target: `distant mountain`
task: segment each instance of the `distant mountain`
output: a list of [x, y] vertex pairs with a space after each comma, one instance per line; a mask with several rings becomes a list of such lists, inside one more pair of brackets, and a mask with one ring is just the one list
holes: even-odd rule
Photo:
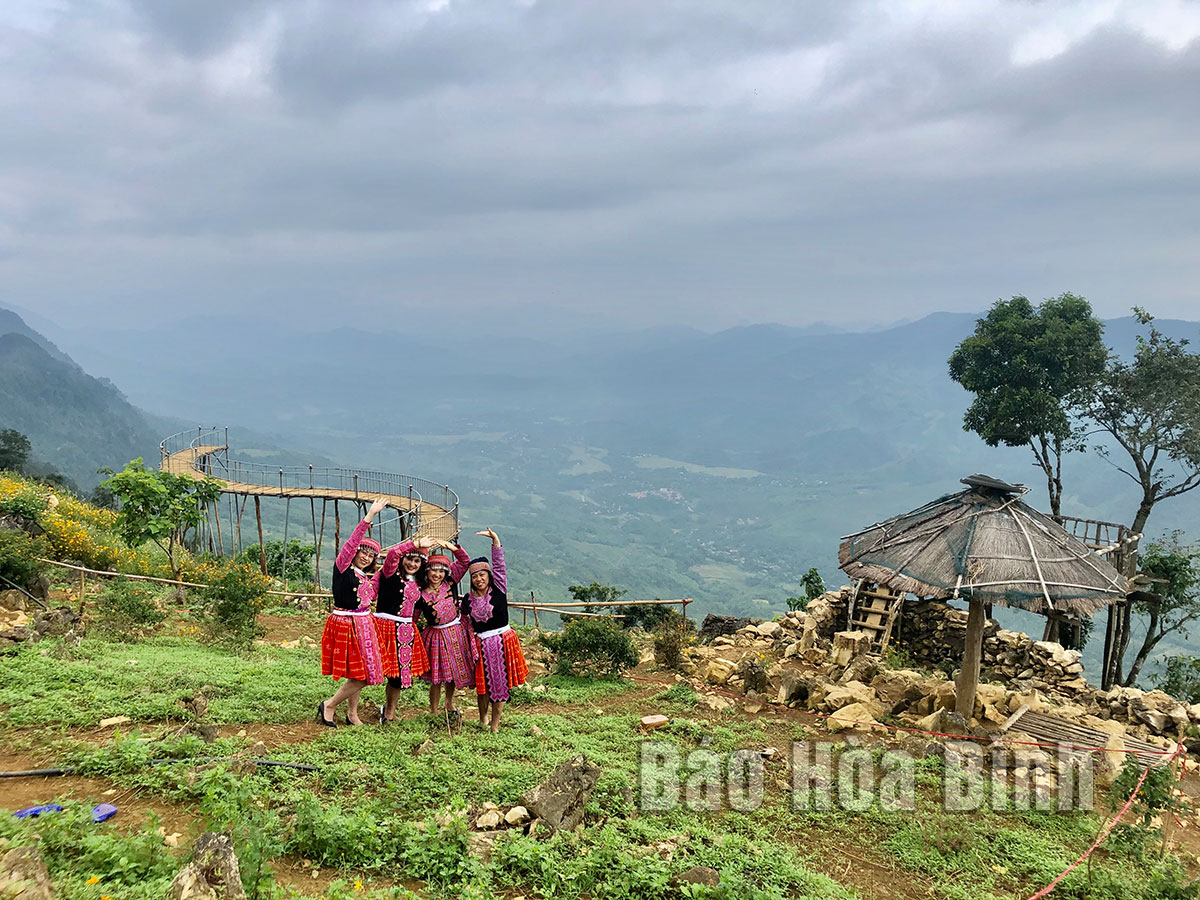
[[111, 383], [89, 376], [65, 354], [27, 326], [19, 316], [7, 310], [0, 310], [0, 427], [13, 428], [25, 434], [32, 443], [33, 457], [66, 475], [87, 491], [102, 479], [96, 471], [100, 466], [122, 467], [129, 459], [139, 456], [155, 462], [160, 434], [147, 420]]

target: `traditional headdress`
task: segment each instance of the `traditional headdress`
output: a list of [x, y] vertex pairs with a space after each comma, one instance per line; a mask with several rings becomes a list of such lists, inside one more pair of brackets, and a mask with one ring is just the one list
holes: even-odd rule
[[429, 568], [440, 567], [444, 569], [448, 573], [451, 568], [451, 563], [449, 557], [440, 553], [428, 555], [426, 562]]
[[489, 560], [485, 557], [478, 557], [470, 562], [468, 569], [468, 574], [473, 575], [478, 572], [483, 571], [491, 572], [491, 568]]
[[373, 539], [369, 538], [365, 538], [361, 540], [358, 550], [365, 547], [374, 551], [378, 555], [381, 549], [381, 545]]

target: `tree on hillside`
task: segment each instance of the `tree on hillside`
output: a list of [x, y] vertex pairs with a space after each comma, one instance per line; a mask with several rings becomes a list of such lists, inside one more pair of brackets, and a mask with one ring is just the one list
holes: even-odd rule
[[296, 538], [288, 541], [286, 555], [285, 554], [283, 541], [271, 540], [265, 542], [265, 549], [256, 544], [246, 548], [237, 558], [241, 563], [258, 568], [265, 553], [267, 574], [277, 578], [285, 579], [284, 563], [286, 558], [286, 579], [295, 582], [312, 582], [314, 578], [314, 560], [317, 548], [311, 544], [305, 544]]
[[[1177, 633], [1186, 639], [1189, 626], [1200, 619], [1200, 549], [1182, 545], [1177, 532], [1169, 541], [1152, 543], [1140, 556], [1139, 565], [1142, 572], [1163, 581], [1152, 586], [1150, 591], [1131, 600], [1133, 612], [1147, 616], [1147, 632], [1127, 675], [1122, 683], [1127, 686], [1133, 685], [1154, 648], [1168, 635]], [[1118, 679], [1121, 664], [1118, 659]]]
[[608, 585], [603, 585], [594, 580], [590, 585], [572, 585], [567, 588], [575, 601], [589, 604], [583, 608], [587, 612], [594, 612], [611, 613], [615, 611], [611, 606], [627, 593], [626, 589]]
[[117, 519], [117, 529], [123, 540], [133, 548], [151, 540], [167, 554], [173, 578], [178, 578], [179, 568], [176, 559], [176, 551], [182, 544], [187, 531], [197, 526], [203, 518], [206, 507], [220, 496], [220, 484], [210, 479], [200, 479], [147, 468], [140, 457], [127, 464], [124, 470], [111, 476], [103, 483], [122, 503]]
[[[1182, 495], [1200, 486], [1200, 354], [1188, 351], [1186, 339], [1177, 341], [1163, 335], [1154, 324], [1153, 317], [1138, 307], [1133, 311], [1139, 322], [1150, 327], [1149, 336], [1139, 336], [1133, 361], [1129, 363], [1111, 355], [1087, 414], [1130, 456], [1128, 465], [1113, 464], [1141, 487], [1142, 495], [1131, 528], [1134, 533], [1144, 533], [1147, 520], [1157, 502]], [[1109, 448], [1097, 446], [1097, 452], [1109, 459]]]
[[17, 472], [22, 472], [29, 458], [32, 448], [29, 439], [22, 433], [14, 429], [0, 429], [0, 470], [7, 470]]
[[1023, 295], [995, 303], [985, 318], [978, 319], [975, 332], [960, 344], [949, 359], [950, 377], [976, 396], [964, 416], [964, 430], [976, 432], [989, 445], [1029, 446], [1046, 478], [1052, 515], [1061, 513], [1063, 453], [1085, 449], [1084, 435], [1076, 412], [1104, 369], [1106, 352], [1102, 339], [1103, 327], [1084, 298], [1066, 292], [1035, 307]]

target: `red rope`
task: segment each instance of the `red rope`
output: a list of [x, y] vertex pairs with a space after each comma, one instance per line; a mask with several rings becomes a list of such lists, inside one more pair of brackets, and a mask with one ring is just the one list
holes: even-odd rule
[[[1143, 772], [1129, 798], [1111, 821], [1104, 828], [1090, 847], [1051, 882], [1039, 891], [1029, 897], [1028, 900], [1040, 900], [1045, 897], [1072, 871], [1085, 861], [1103, 841], [1128, 811], [1131, 807], [1147, 777], [1150, 769], [1146, 768]], [[1182, 744], [1176, 746], [1172, 754], [1172, 759], [1182, 751]]]

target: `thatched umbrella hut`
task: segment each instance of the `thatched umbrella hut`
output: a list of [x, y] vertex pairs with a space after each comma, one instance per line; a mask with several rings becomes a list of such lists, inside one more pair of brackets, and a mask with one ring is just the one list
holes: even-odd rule
[[972, 712], [979, 674], [986, 604], [993, 603], [1047, 615], [1058, 613], [1089, 615], [1127, 595], [1127, 581], [1115, 568], [1055, 522], [1019, 499], [1028, 489], [980, 474], [961, 479], [968, 488], [844, 538], [839, 550], [839, 565], [848, 575], [919, 596], [942, 599], [965, 598], [970, 602], [963, 662], [957, 690], [956, 710], [969, 719]]

